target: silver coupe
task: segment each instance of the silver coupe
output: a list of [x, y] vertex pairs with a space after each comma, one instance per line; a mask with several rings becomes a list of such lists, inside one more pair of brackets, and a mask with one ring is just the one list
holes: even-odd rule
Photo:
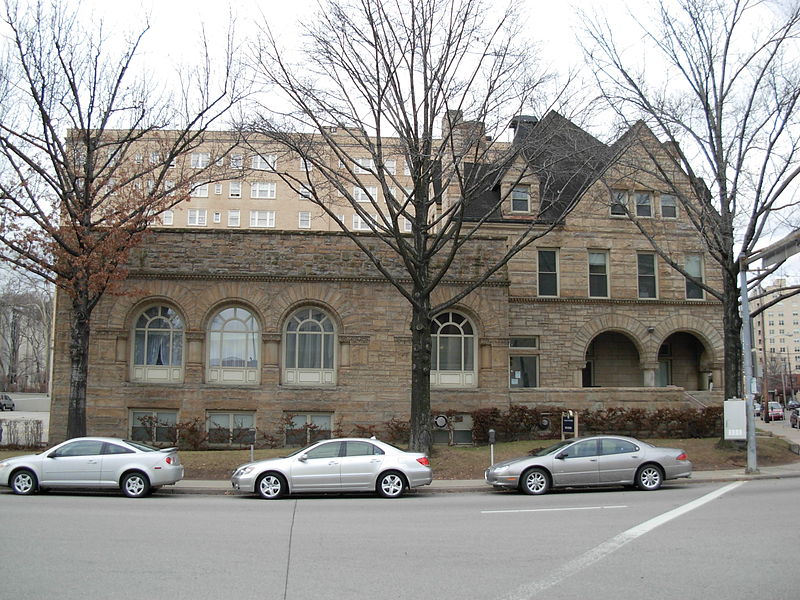
[[684, 451], [679, 449], [658, 447], [630, 437], [605, 435], [573, 439], [562, 441], [527, 456], [495, 463], [485, 471], [485, 482], [496, 488], [515, 488], [525, 493], [535, 495], [543, 494], [552, 488], [633, 485], [642, 490], [657, 490], [665, 480], [691, 477], [692, 465]]
[[161, 486], [173, 484], [182, 479], [184, 472], [176, 448], [158, 449], [136, 442], [114, 438], [96, 437], [72, 438], [39, 454], [19, 456], [0, 461], [0, 486], [8, 486], [16, 494], [26, 495], [52, 488], [119, 488], [127, 497], [142, 497]]

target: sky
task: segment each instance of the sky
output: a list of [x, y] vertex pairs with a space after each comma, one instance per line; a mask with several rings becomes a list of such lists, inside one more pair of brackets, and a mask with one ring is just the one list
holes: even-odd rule
[[[237, 15], [237, 29], [248, 35], [256, 35], [262, 12], [275, 31], [290, 34], [297, 31], [297, 20], [313, 19], [318, 0], [162, 0], [85, 0], [79, 3], [74, 0], [66, 0], [78, 4], [97, 19], [101, 18], [110, 25], [125, 28], [143, 22], [146, 16], [150, 16], [151, 28], [148, 39], [150, 45], [174, 59], [190, 58], [196, 50], [196, 34], [203, 25], [209, 30], [228, 22], [230, 13]], [[625, 0], [522, 0], [521, 5], [532, 39], [539, 40], [547, 58], [562, 65], [566, 62], [577, 63], [581, 60], [581, 52], [574, 40], [573, 26], [575, 21], [573, 4], [585, 8], [602, 7], [603, 12], [613, 14], [624, 10]], [[496, 1], [495, 6], [505, 5], [500, 1]]]

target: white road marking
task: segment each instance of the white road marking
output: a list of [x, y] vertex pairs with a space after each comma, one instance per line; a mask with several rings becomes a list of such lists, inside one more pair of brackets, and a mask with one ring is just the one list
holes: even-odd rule
[[490, 510], [482, 510], [480, 514], [500, 514], [550, 512], [575, 511], [596, 510], [629, 508], [627, 505], [612, 505], [608, 506], [597, 506], [575, 507], [553, 508], [529, 509]]
[[722, 487], [691, 502], [646, 521], [623, 532], [568, 562], [562, 566], [546, 578], [523, 585], [508, 595], [504, 596], [501, 600], [528, 600], [541, 592], [558, 584], [567, 578], [574, 577], [577, 572], [588, 567], [614, 552], [628, 543], [664, 524], [712, 501], [747, 482], [739, 481]]

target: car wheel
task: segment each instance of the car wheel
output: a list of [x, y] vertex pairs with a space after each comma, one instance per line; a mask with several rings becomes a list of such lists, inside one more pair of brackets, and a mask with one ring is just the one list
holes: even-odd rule
[[287, 491], [287, 485], [282, 476], [274, 473], [266, 473], [257, 480], [256, 489], [257, 493], [264, 499], [277, 499], [285, 495]]
[[401, 496], [405, 488], [405, 481], [402, 475], [398, 472], [390, 471], [380, 475], [377, 482], [376, 487], [377, 493], [384, 498], [395, 498]]
[[524, 472], [520, 481], [520, 488], [522, 492], [531, 495], [539, 495], [544, 494], [550, 489], [550, 480], [547, 472], [540, 468], [532, 468]]
[[11, 488], [14, 493], [20, 495], [29, 495], [34, 493], [37, 488], [37, 479], [34, 473], [27, 469], [22, 469], [14, 473], [11, 478], [10, 485]]
[[661, 468], [653, 464], [642, 465], [637, 472], [636, 477], [636, 485], [640, 490], [651, 491], [659, 489], [662, 485], [664, 476]]
[[121, 487], [123, 494], [132, 498], [138, 498], [146, 496], [149, 493], [150, 487], [149, 479], [143, 473], [133, 472], [125, 475], [122, 480]]

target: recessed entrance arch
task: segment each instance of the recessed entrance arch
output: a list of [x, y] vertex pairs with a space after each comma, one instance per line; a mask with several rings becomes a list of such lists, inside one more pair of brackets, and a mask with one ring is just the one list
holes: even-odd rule
[[615, 331], [605, 331], [594, 337], [588, 346], [585, 357], [586, 365], [583, 370], [582, 379], [582, 387], [638, 387], [643, 385], [643, 373], [641, 365], [640, 352], [632, 338], [621, 332]]
[[707, 390], [710, 386], [712, 369], [711, 364], [712, 360], [703, 342], [691, 332], [679, 331], [671, 334], [660, 345], [658, 353], [658, 369], [656, 375], [656, 386], [664, 386], [673, 385], [689, 390]]

